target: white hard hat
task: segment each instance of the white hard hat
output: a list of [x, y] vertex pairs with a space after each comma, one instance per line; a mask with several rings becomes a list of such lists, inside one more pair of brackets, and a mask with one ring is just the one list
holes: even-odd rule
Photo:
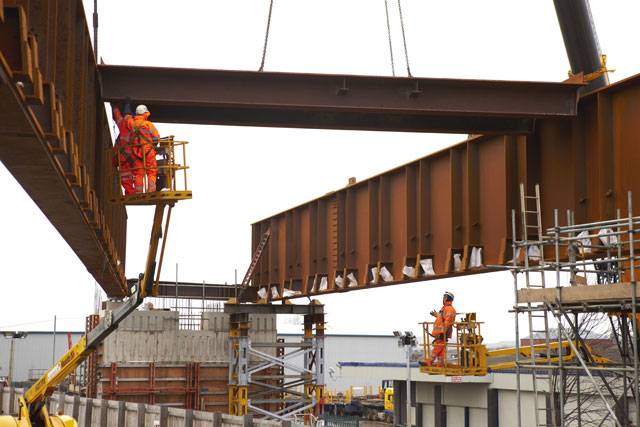
[[448, 300], [452, 301], [454, 300], [454, 296], [451, 292], [447, 291], [446, 291], [443, 296], [444, 298], [445, 296]]
[[137, 115], [141, 115], [145, 113], [148, 113], [149, 111], [146, 105], [141, 104], [136, 107], [136, 111], [135, 111]]

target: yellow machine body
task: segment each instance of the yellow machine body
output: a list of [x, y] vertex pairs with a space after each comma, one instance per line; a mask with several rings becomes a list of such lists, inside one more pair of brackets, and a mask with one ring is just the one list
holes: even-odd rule
[[393, 397], [394, 395], [394, 389], [391, 387], [386, 387], [384, 391], [384, 410], [387, 411], [393, 411], [394, 409]]
[[19, 398], [19, 413], [18, 417], [8, 416], [0, 416], [0, 427], [32, 427], [33, 425], [41, 425], [44, 427], [78, 427], [77, 421], [71, 417], [66, 415], [49, 415], [45, 405], [44, 405], [36, 415], [41, 421], [42, 423], [34, 424], [30, 418], [28, 407], [24, 397]]

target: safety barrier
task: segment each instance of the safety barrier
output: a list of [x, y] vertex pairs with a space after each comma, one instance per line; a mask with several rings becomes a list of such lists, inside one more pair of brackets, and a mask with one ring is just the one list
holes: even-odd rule
[[338, 416], [326, 414], [323, 417], [324, 422], [326, 427], [359, 427], [360, 421], [357, 416]]
[[[451, 326], [454, 332], [454, 341], [449, 343], [447, 339], [442, 343], [444, 350], [441, 362], [433, 363], [433, 350], [435, 345], [439, 345], [432, 336], [434, 322], [423, 322], [423, 347], [425, 360], [421, 370], [431, 374], [456, 375], [487, 375], [487, 349], [482, 343], [481, 326], [482, 322], [477, 322], [475, 313], [468, 313], [462, 321], [456, 322]], [[453, 360], [449, 359], [449, 353], [453, 353]]]
[[[148, 404], [85, 398], [79, 396], [67, 395], [59, 392], [53, 394], [49, 399], [48, 407], [50, 413], [61, 413], [72, 416], [78, 422], [78, 427], [113, 427], [136, 426], [144, 427], [149, 426], [167, 427], [171, 426], [198, 427], [230, 427], [234, 426], [253, 427], [291, 427], [296, 424], [289, 422], [281, 422], [253, 419], [251, 415], [245, 416], [233, 416], [225, 414], [200, 411]], [[23, 394], [23, 390], [0, 386], [0, 414], [16, 414], [18, 409], [18, 397]]]

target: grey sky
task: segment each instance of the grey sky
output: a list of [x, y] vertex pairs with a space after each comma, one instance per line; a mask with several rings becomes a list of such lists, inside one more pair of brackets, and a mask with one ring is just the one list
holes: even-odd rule
[[[363, 179], [461, 140], [463, 136], [417, 134], [172, 125], [157, 124], [161, 134], [172, 134], [189, 141], [193, 200], [179, 203], [173, 214], [163, 277], [173, 279], [175, 263], [180, 263], [180, 280], [217, 282], [232, 281], [235, 267], [241, 277], [250, 259], [250, 223], [345, 185], [351, 176]], [[411, 67], [415, 76], [558, 81], [565, 79], [569, 68], [551, 0], [402, 1]], [[104, 0], [100, 2], [100, 55], [106, 63], [229, 69], [258, 69], [269, 0], [181, 1], [156, 1]], [[80, 330], [93, 305], [93, 280], [80, 262], [4, 167], [0, 167], [0, 184], [3, 194], [1, 259], [4, 277], [0, 328], [18, 324], [17, 329], [51, 329], [54, 313], [60, 317], [59, 328]], [[276, 0], [265, 70], [387, 75], [391, 73], [383, 0]], [[476, 311], [487, 324], [484, 334], [489, 341], [508, 340], [513, 334], [511, 317], [507, 311], [513, 299], [511, 277], [503, 273], [420, 283], [322, 297], [329, 313], [329, 333], [387, 333], [395, 329], [413, 329], [439, 301], [444, 289], [455, 292], [458, 311]], [[638, 53], [640, 2], [629, 0], [593, 0], [592, 9], [602, 49], [617, 72], [610, 77], [615, 81], [640, 72], [640, 57]], [[127, 256], [127, 276], [135, 276], [143, 268], [152, 213], [148, 207], [130, 207]], [[406, 74], [396, 1], [389, 0], [396, 72]], [[283, 332], [297, 332], [297, 328], [284, 324]], [[89, 14], [94, 2], [84, 1]]]

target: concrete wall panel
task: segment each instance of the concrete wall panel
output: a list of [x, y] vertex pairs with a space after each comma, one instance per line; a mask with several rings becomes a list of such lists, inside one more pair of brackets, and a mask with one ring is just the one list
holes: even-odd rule
[[434, 384], [430, 383], [418, 382], [416, 388], [416, 401], [421, 403], [425, 403], [434, 404]]
[[423, 407], [423, 422], [425, 427], [428, 426], [432, 426], [434, 425], [435, 413], [434, 405], [432, 404], [423, 404], [422, 409]]
[[[499, 394], [499, 413], [500, 425], [517, 425], [517, 404], [516, 391], [501, 390]], [[521, 394], [522, 416], [522, 427], [535, 427], [535, 407], [533, 397], [533, 393], [525, 392]], [[539, 398], [539, 404], [542, 409], [546, 406], [543, 398]], [[544, 423], [546, 422], [543, 417], [540, 422]]]
[[486, 409], [474, 408], [469, 408], [470, 423], [470, 427], [488, 427], [488, 415]]
[[465, 421], [464, 412], [464, 407], [451, 406], [447, 406], [447, 418], [446, 416], [447, 421], [446, 426], [449, 427], [458, 427], [465, 426], [464, 419]]
[[464, 407], [465, 406], [469, 407], [486, 408], [487, 406], [487, 385], [479, 384], [466, 384], [465, 387], [461, 387], [456, 384], [443, 384], [443, 404], [448, 405]]

